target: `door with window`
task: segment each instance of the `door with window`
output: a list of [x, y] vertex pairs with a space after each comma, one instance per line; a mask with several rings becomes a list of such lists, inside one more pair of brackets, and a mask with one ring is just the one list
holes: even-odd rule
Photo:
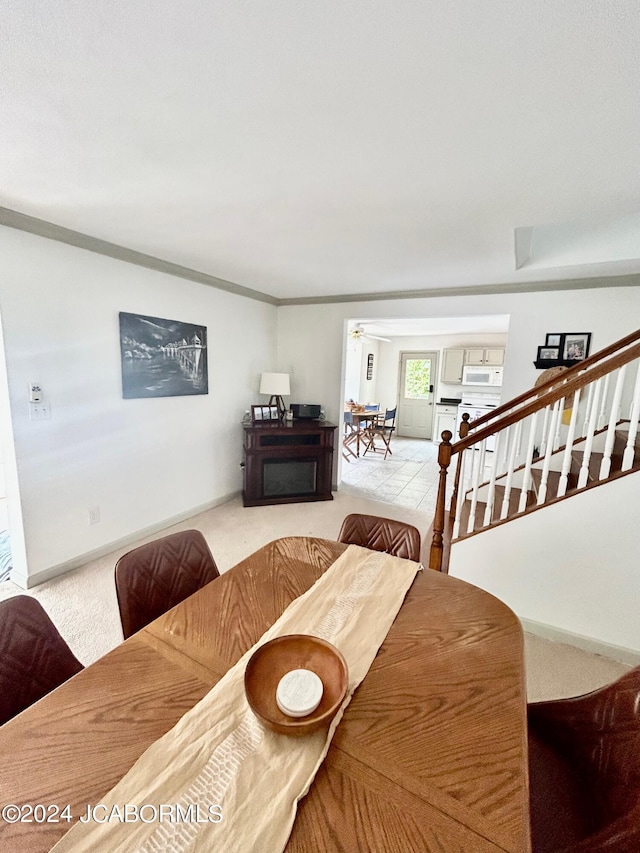
[[400, 365], [400, 387], [399, 402], [396, 423], [398, 436], [431, 439], [433, 435], [434, 405], [434, 390], [437, 372], [437, 352], [406, 352], [401, 354]]

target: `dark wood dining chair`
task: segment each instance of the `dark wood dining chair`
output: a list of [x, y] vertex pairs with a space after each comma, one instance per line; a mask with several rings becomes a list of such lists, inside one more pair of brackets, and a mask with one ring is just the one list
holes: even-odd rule
[[[396, 408], [385, 410], [384, 416], [380, 415], [374, 422], [363, 430], [362, 439], [364, 444], [363, 457], [368, 451], [376, 452], [384, 448], [384, 460], [391, 453], [390, 442], [395, 429]], [[376, 437], [382, 441], [383, 448], [378, 448], [375, 444]]]
[[115, 583], [123, 634], [126, 639], [209, 582], [220, 576], [219, 572], [203, 534], [197, 530], [186, 530], [166, 536], [132, 550], [124, 555], [117, 561], [115, 569]]
[[419, 562], [420, 557], [421, 537], [417, 528], [409, 524], [391, 519], [363, 514], [350, 514], [345, 517], [338, 538], [339, 542], [358, 545], [374, 550], [388, 553], [395, 556]]
[[83, 666], [76, 658], [38, 600], [28, 595], [19, 595], [0, 602], [0, 726], [82, 670]]
[[611, 685], [579, 697], [529, 704], [528, 711], [530, 802], [533, 853], [637, 853], [640, 849], [640, 667], [636, 667]]

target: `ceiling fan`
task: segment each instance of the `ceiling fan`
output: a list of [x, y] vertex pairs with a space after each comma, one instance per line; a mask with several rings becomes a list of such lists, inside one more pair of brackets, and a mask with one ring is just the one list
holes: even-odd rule
[[368, 333], [366, 333], [362, 326], [358, 324], [352, 329], [349, 332], [350, 337], [355, 340], [366, 339], [373, 340], [377, 340], [385, 342], [391, 342], [391, 340], [387, 338]]

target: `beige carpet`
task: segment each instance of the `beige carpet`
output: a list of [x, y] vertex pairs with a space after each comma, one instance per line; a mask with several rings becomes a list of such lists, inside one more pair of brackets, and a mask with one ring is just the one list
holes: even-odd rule
[[[404, 520], [425, 532], [433, 519], [430, 513], [365, 499], [346, 488], [335, 494], [333, 501], [244, 508], [240, 497], [170, 528], [166, 532], [194, 527], [204, 532], [221, 573], [267, 542], [282, 536], [309, 535], [335, 539], [345, 515], [351, 512], [363, 512]], [[41, 602], [79, 659], [85, 664], [91, 663], [122, 641], [113, 577], [114, 564], [120, 555], [146, 540], [141, 540], [107, 556], [38, 586], [28, 592]], [[612, 681], [629, 668], [624, 664], [559, 643], [554, 643], [527, 633], [526, 641], [527, 688], [530, 701], [584, 693]], [[22, 592], [19, 588], [9, 582], [0, 585], [0, 600]]]

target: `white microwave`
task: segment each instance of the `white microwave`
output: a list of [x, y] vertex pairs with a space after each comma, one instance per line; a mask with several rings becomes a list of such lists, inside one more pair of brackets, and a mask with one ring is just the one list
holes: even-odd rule
[[462, 384], [468, 385], [479, 386], [502, 387], [503, 367], [478, 366], [466, 365], [463, 368]]

